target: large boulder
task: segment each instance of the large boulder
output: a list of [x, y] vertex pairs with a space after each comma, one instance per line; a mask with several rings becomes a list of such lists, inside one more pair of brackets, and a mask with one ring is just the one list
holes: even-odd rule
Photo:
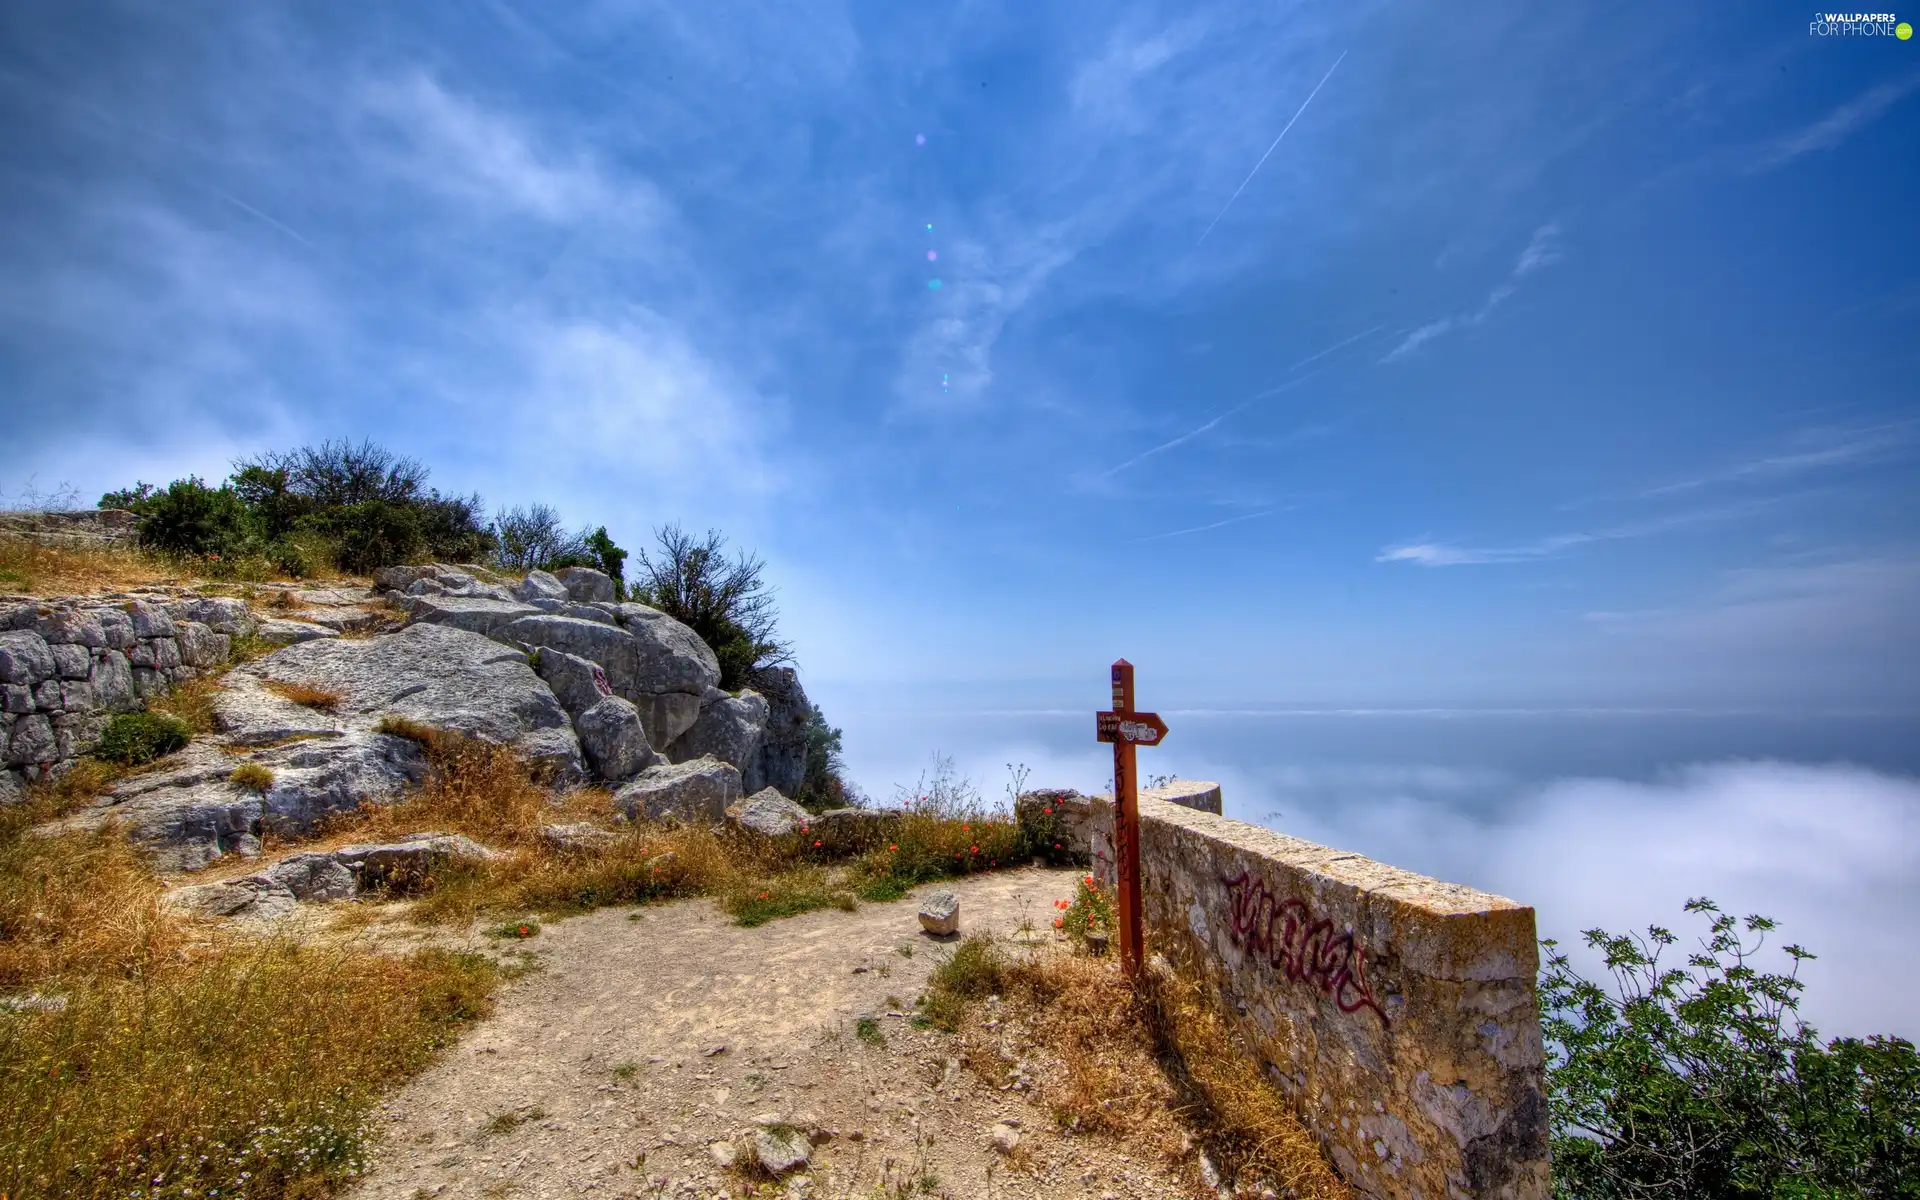
[[684, 763], [651, 767], [615, 793], [614, 806], [630, 819], [673, 820], [719, 824], [726, 819], [729, 806], [740, 798], [740, 775], [736, 768], [709, 756]]
[[586, 658], [557, 649], [542, 648], [535, 651], [532, 664], [535, 670], [548, 685], [569, 715], [576, 718], [601, 700], [614, 694], [604, 671], [598, 664]]
[[771, 788], [766, 788], [728, 808], [726, 814], [729, 821], [744, 830], [769, 837], [777, 837], [803, 830], [811, 831], [812, 815], [804, 808]]
[[523, 602], [532, 602], [538, 600], [567, 601], [571, 598], [567, 586], [552, 574], [537, 569], [529, 572], [521, 583], [512, 588], [515, 598]]
[[540, 612], [538, 608], [516, 601], [474, 596], [420, 594], [411, 599], [408, 610], [408, 624], [435, 624], [466, 630], [490, 637], [502, 628], [519, 618]]
[[573, 724], [583, 752], [596, 777], [611, 781], [622, 781], [659, 762], [660, 758], [649, 744], [637, 709], [631, 702], [617, 696], [606, 696], [577, 716]]
[[565, 587], [570, 597], [580, 603], [596, 601], [613, 602], [616, 598], [616, 591], [613, 579], [603, 572], [587, 567], [573, 566], [560, 569], [554, 574]]
[[764, 786], [772, 787], [789, 796], [798, 794], [805, 780], [807, 755], [807, 732], [813, 707], [792, 668], [776, 668], [761, 673], [757, 686], [768, 702], [769, 710], [760, 752], [761, 765], [760, 778]]
[[214, 633], [232, 636], [244, 636], [254, 631], [255, 622], [245, 601], [233, 598], [217, 597], [199, 597], [172, 602], [166, 605], [166, 610], [177, 621], [191, 621], [206, 625]]
[[653, 748], [664, 750], [697, 721], [702, 694], [719, 680], [719, 669], [712, 652], [682, 624], [643, 606], [627, 605], [622, 609], [642, 609], [658, 619], [629, 619], [624, 627], [572, 617], [544, 614], [525, 616], [500, 629], [495, 636], [513, 644], [556, 650], [590, 661], [601, 668], [613, 693], [636, 704]]
[[853, 807], [845, 807], [813, 814], [809, 823], [810, 831], [826, 850], [836, 854], [857, 854], [887, 843], [897, 833], [900, 817], [899, 812]]
[[710, 755], [732, 764], [742, 772], [742, 788], [749, 793], [759, 791], [764, 785], [764, 774], [760, 751], [768, 716], [768, 702], [752, 690], [744, 690], [735, 698], [715, 689], [712, 698], [701, 707], [695, 723], [671, 745], [667, 753], [672, 761], [679, 762]]
[[316, 623], [290, 619], [274, 618], [261, 621], [257, 627], [257, 635], [261, 641], [278, 645], [291, 645], [309, 641], [338, 638], [341, 631]]
[[313, 685], [339, 695], [334, 712], [370, 720], [389, 714], [515, 748], [533, 762], [548, 764], [564, 779], [578, 779], [583, 774], [579, 746], [566, 714], [551, 690], [532, 669], [525, 654], [471, 632], [439, 625], [419, 624], [374, 639], [316, 641], [289, 647], [234, 673], [253, 671], [265, 679]]

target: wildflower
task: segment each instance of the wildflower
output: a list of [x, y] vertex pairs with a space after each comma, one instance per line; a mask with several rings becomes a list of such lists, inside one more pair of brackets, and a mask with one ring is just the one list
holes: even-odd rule
[[530, 927], [524, 924], [520, 926], [518, 931], [521, 936], [529, 936], [531, 932]]
[[1089, 888], [1093, 888], [1097, 886], [1094, 877], [1090, 875], [1085, 877], [1085, 883]]
[[1053, 923], [1055, 928], [1064, 928], [1064, 918], [1056, 918]]
[[763, 891], [758, 898], [764, 900], [769, 898], [769, 893]]
[[1061, 848], [1060, 843], [1054, 843], [1053, 848], [1057, 850]]
[[975, 846], [970, 846], [970, 852], [974, 854], [978, 854], [979, 852], [977, 845], [973, 845]]
[[1053, 815], [1053, 810], [1051, 807], [1043, 808], [1044, 815]]
[[822, 846], [822, 842], [820, 840], [816, 840], [812, 843], [815, 848], [819, 848]]
[[888, 848], [891, 853], [898, 850], [897, 844], [890, 844]]

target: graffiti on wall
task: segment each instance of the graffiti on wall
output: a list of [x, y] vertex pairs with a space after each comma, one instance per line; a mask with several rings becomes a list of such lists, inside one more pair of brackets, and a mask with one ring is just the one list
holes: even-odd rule
[[1263, 881], [1244, 871], [1239, 876], [1221, 879], [1228, 889], [1232, 916], [1231, 935], [1236, 945], [1267, 962], [1294, 983], [1307, 982], [1332, 998], [1344, 1014], [1370, 1009], [1386, 1027], [1391, 1025], [1388, 1017], [1372, 995], [1365, 976], [1364, 951], [1350, 931], [1336, 934], [1331, 920], [1315, 917], [1308, 905], [1297, 899], [1279, 900]]

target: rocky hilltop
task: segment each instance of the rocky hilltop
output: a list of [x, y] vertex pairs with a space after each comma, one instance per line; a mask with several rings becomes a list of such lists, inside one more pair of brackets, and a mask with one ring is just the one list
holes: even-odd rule
[[[632, 815], [721, 817], [727, 807], [766, 788], [790, 798], [804, 779], [809, 701], [791, 669], [770, 672], [764, 690], [723, 691], [716, 655], [690, 628], [654, 607], [616, 600], [612, 578], [588, 567], [502, 578], [482, 568], [433, 564], [382, 569], [370, 588], [280, 589], [264, 617], [239, 600], [156, 589], [92, 597], [0, 601], [0, 679], [7, 704], [0, 730], [0, 798], [61, 770], [96, 740], [110, 717], [231, 660], [240, 639], [279, 647], [227, 671], [212, 698], [214, 731], [150, 771], [129, 778], [69, 821], [83, 826], [116, 819], [169, 870], [193, 869], [228, 854], [257, 854], [262, 835], [299, 836], [329, 814], [397, 800], [426, 774], [426, 759], [410, 730], [430, 726], [510, 746], [562, 783], [597, 781], [617, 788], [616, 806]], [[234, 783], [236, 769], [251, 765], [267, 784], [248, 787]]]

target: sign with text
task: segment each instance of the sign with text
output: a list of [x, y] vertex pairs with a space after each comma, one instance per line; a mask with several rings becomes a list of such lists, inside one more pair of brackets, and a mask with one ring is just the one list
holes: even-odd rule
[[1137, 745], [1157, 746], [1168, 732], [1168, 727], [1156, 713], [1143, 713], [1102, 711], [1097, 713], [1097, 740], [1101, 742], [1125, 742]]

